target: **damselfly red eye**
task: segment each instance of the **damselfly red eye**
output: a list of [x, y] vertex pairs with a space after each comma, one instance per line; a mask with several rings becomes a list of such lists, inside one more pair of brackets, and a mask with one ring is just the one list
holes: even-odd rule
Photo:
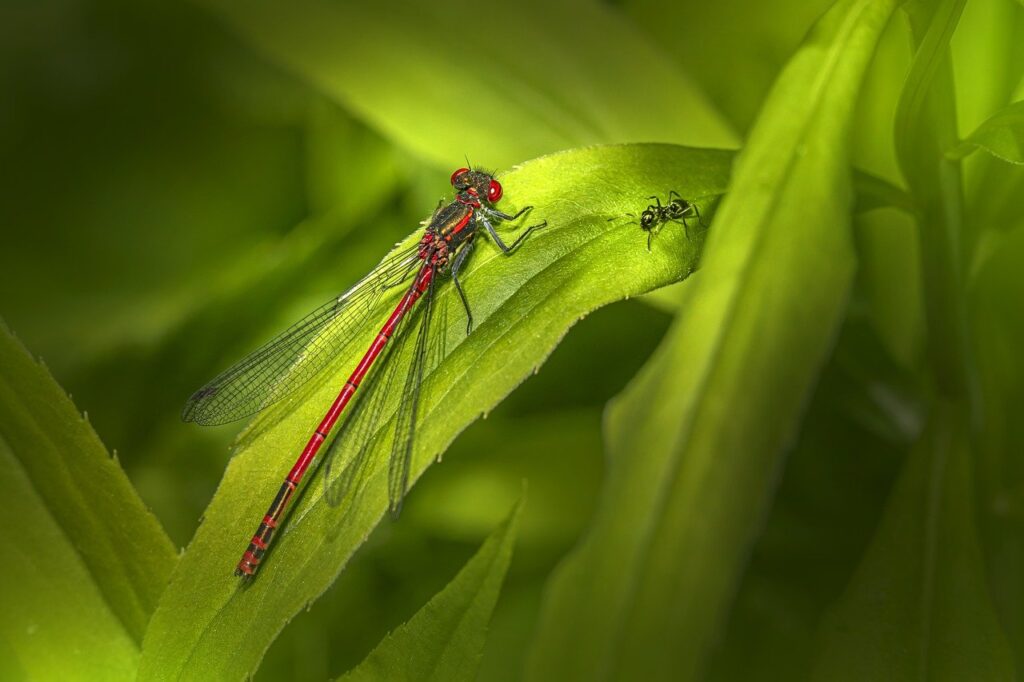
[[498, 181], [491, 179], [488, 190], [488, 201], [491, 203], [496, 203], [502, 197], [503, 191], [501, 184]]
[[450, 181], [453, 186], [456, 185], [464, 174], [469, 172], [469, 168], [460, 168], [454, 172], [451, 176]]

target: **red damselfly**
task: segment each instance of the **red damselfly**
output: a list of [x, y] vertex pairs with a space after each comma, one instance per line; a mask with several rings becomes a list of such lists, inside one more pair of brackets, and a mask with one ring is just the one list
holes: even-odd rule
[[[525, 207], [512, 216], [493, 207], [502, 198], [502, 186], [489, 172], [461, 167], [450, 176], [456, 198], [435, 210], [418, 244], [389, 256], [349, 290], [314, 311], [196, 391], [184, 406], [183, 419], [205, 425], [220, 424], [251, 416], [302, 386], [325, 367], [363, 329], [363, 323], [387, 290], [404, 285], [406, 290], [310, 437], [257, 528], [234, 572], [246, 578], [254, 576], [285, 516], [288, 505], [336, 423], [364, 380], [366, 385], [360, 399], [347, 414], [325, 457], [329, 480], [332, 467], [342, 467], [328, 491], [331, 498], [339, 502], [363, 469], [380, 417], [384, 399], [392, 390], [398, 362], [383, 362], [384, 357], [411, 357], [396, 414], [396, 424], [389, 463], [388, 489], [391, 512], [398, 512], [407, 488], [423, 377], [428, 357], [438, 353], [430, 331], [439, 274], [449, 274], [467, 314], [467, 334], [473, 325], [471, 309], [458, 275], [473, 250], [479, 221], [501, 251], [508, 255], [534, 230], [546, 226], [546, 221], [528, 228], [507, 246], [494, 228], [496, 222], [517, 219], [533, 207]], [[415, 345], [409, 354], [401, 350], [412, 340]], [[420, 325], [417, 334], [410, 333], [414, 324]], [[381, 368], [370, 373], [380, 359]]]
[[[695, 217], [703, 225], [703, 221], [695, 204], [683, 198], [674, 190], [669, 193], [668, 201], [663, 205], [657, 196], [649, 196], [649, 200], [653, 199], [656, 203], [650, 205], [640, 214], [638, 222], [642, 230], [647, 232], [647, 248], [650, 252], [653, 237], [662, 226], [669, 222], [681, 222], [689, 235], [689, 225], [685, 219]], [[628, 213], [628, 217], [637, 218], [636, 214]], [[613, 217], [609, 221], [617, 219]]]

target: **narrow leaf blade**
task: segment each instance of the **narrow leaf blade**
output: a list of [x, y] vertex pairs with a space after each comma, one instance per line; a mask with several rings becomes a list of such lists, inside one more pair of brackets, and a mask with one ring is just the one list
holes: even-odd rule
[[[353, 111], [399, 145], [446, 169], [467, 155], [473, 161], [504, 167], [526, 158], [586, 144], [653, 141], [733, 147], [737, 138], [693, 82], [610, 9], [593, 2], [548, 3], [535, 1], [474, 7], [474, 21], [466, 26], [448, 5], [401, 0], [390, 3], [388, 13], [366, 3], [305, 0], [287, 6], [267, 1], [241, 3], [230, 0], [203, 0], [203, 4], [218, 14], [250, 42]], [[496, 49], [496, 43], [508, 41], [515, 49]]]
[[998, 158], [1013, 164], [1024, 164], [1024, 100], [1014, 103], [994, 114], [977, 128], [967, 139], [963, 141], [947, 155], [956, 159], [962, 158], [979, 149], [983, 149]]
[[388, 680], [398, 682], [405, 680], [449, 682], [475, 680], [486, 639], [486, 631], [511, 559], [522, 502], [519, 501], [506, 518], [492, 533], [474, 556], [451, 582], [407, 622], [389, 634], [357, 667], [340, 678], [341, 682]]
[[138, 645], [112, 608], [78, 551], [75, 540], [39, 493], [25, 468], [6, 440], [0, 438], [0, 490], [7, 517], [0, 527], [0, 551], [4, 560], [0, 573], [0, 641], [6, 642], [5, 660], [20, 670], [24, 679], [92, 680], [96, 679], [133, 680], [139, 656]]
[[610, 465], [602, 506], [587, 538], [552, 578], [530, 666], [531, 679], [690, 679], [696, 677], [728, 609], [737, 580], [772, 493], [783, 457], [842, 317], [855, 265], [850, 235], [851, 189], [847, 132], [859, 82], [895, 4], [888, 0], [850, 0], [835, 4], [781, 74], [741, 156], [709, 240], [699, 276], [691, 282], [677, 322], [654, 358], [610, 409], [606, 423]]
[[[0, 438], [5, 474], [2, 480], [9, 519], [0, 530], [5, 559], [0, 565], [0, 587], [5, 593], [5, 627], [14, 627], [9, 640], [26, 667], [39, 663], [29, 652], [48, 641], [54, 663], [87, 658], [100, 665], [107, 650], [110, 670], [131, 671], [147, 622], [178, 556], [155, 518], [145, 508], [115, 459], [110, 457], [93, 430], [43, 366], [36, 362], [4, 326], [0, 324]], [[82, 651], [91, 647], [76, 637], [82, 637], [98, 646], [90, 653]], [[68, 631], [69, 623], [83, 626]]]
[[982, 679], [995, 681], [1015, 679], [1014, 663], [986, 588], [986, 575], [974, 523], [970, 437], [965, 410], [943, 403], [935, 411], [892, 493], [884, 518], [848, 589], [822, 627], [818, 659], [812, 679], [834, 681], [874, 679], [917, 679], [940, 680]]

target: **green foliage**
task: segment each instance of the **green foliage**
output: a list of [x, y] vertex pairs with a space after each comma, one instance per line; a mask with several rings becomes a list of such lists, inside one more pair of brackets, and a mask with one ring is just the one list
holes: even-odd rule
[[954, 158], [963, 158], [978, 149], [983, 149], [998, 158], [1011, 163], [1024, 164], [1024, 100], [1013, 104], [997, 112], [982, 124], [967, 138], [951, 151], [950, 155]]
[[435, 680], [443, 682], [475, 679], [486, 636], [487, 627], [510, 562], [522, 502], [513, 508], [508, 517], [488, 538], [482, 547], [445, 589], [432, 598], [412, 619], [388, 635], [361, 664], [339, 679], [348, 682], [383, 680]]
[[[202, 0], [203, 5], [223, 16], [248, 40], [341, 102], [403, 147], [444, 169], [465, 154], [470, 160], [502, 167], [558, 149], [597, 143], [661, 141], [717, 147], [735, 144], [735, 135], [697, 87], [632, 29], [599, 3], [550, 3], [534, 0], [487, 7], [489, 30], [459, 25], [449, 6], [404, 0], [390, 4], [387, 13], [370, 4], [306, 0], [288, 7], [272, 2], [240, 4], [223, 0]], [[496, 41], [515, 42], [526, 38], [533, 49], [494, 49]], [[441, 88], [436, 74], [458, 74], [457, 81]], [[685, 117], [665, 117], [667, 111], [685, 112]], [[571, 41], [560, 40], [568, 29], [574, 33]], [[514, 27], [523, 27], [528, 35], [517, 35]]]
[[[528, 2], [466, 7], [398, 0], [385, 6], [340, 1], [150, 3], [42, 2], [0, 8], [1, 83], [0, 310], [34, 352], [43, 352], [79, 407], [9, 333], [0, 328], [0, 488], [7, 519], [0, 527], [0, 679], [329, 679], [532, 679], [1012, 679], [1024, 663], [1024, 359], [1022, 90], [1024, 6], [1013, 0], [864, 0]], [[426, 377], [410, 497], [400, 520], [383, 523], [396, 395], [389, 398], [365, 474], [349, 501], [326, 503], [322, 471], [313, 472], [256, 581], [244, 587], [231, 574], [246, 540], [304, 440], [399, 294], [381, 302], [355, 340], [315, 382], [247, 426], [202, 430], [178, 422], [181, 401], [203, 380], [372, 268], [391, 244], [409, 245], [464, 158], [501, 171], [504, 209], [535, 208], [507, 231], [547, 220], [510, 258], [482, 238], [464, 279], [477, 325], [466, 337], [464, 310], [446, 281], [437, 292], [444, 358]], [[632, 215], [672, 189], [700, 205], [702, 224], [664, 226], [650, 248]], [[505, 515], [529, 478], [531, 506]]]
[[[653, 360], [610, 411], [606, 434], [612, 465], [605, 497], [588, 540], [555, 575], [531, 670], [534, 679], [677, 679], [694, 675], [722, 623], [750, 544], [770, 497], [783, 455], [840, 321], [853, 273], [853, 252], [849, 232], [851, 189], [848, 157], [844, 145], [857, 86], [893, 6], [892, 2], [841, 2], [824, 18], [780, 76], [742, 153], [704, 256], [700, 276], [689, 288], [678, 322]], [[636, 500], [636, 490], [650, 491], [643, 501]]]
[[[153, 516], [147, 512], [115, 459], [110, 457], [93, 430], [45, 369], [32, 359], [4, 325], [0, 330], [0, 494], [5, 501], [6, 521], [0, 525], [0, 547], [4, 556], [4, 575], [0, 585], [3, 604], [2, 630], [13, 651], [13, 662], [30, 678], [88, 679], [98, 677], [129, 679], [133, 676], [147, 622], [177, 558], [171, 544]], [[79, 644], [67, 648], [69, 640]]]
[[[421, 408], [423, 428], [418, 432], [412, 472], [414, 481], [456, 435], [537, 369], [572, 324], [599, 305], [679, 281], [693, 269], [702, 234], [695, 229], [693, 242], [682, 229], [660, 235], [658, 253], [647, 253], [635, 224], [609, 220], [626, 210], [628, 197], [643, 197], [644, 187], [669, 185], [676, 178], [686, 178], [686, 196], [716, 197], [725, 190], [730, 154], [661, 145], [586, 148], [538, 159], [502, 177], [507, 196], [522, 197], [536, 207], [526, 221], [544, 218], [549, 224], [510, 258], [488, 243], [478, 248], [466, 274], [466, 292], [473, 302], [475, 329], [467, 338], [464, 317], [454, 290], [448, 288], [438, 300], [440, 320], [447, 320], [443, 362], [425, 378]], [[288, 530], [275, 543], [273, 557], [253, 585], [243, 591], [229, 570], [238, 557], [237, 528], [261, 516], [267, 501], [253, 490], [272, 496], [296, 446], [333, 396], [396, 301], [387, 300], [365, 322], [365, 331], [297, 404], [285, 404], [262, 415], [246, 433], [197, 534], [183, 556], [148, 631], [143, 653], [142, 676], [159, 677], [178, 664], [182, 675], [255, 668], [278, 631], [304, 605], [320, 595], [387, 510], [387, 463], [397, 395], [383, 407], [385, 417], [367, 463], [367, 481], [353, 509], [328, 505], [321, 485], [312, 485], [294, 508]], [[596, 199], [583, 207], [565, 191], [570, 187]], [[407, 245], [420, 237], [413, 232]]]
[[1016, 679], [1013, 660], [985, 588], [983, 561], [974, 525], [968, 424], [963, 413], [948, 403], [936, 408], [894, 489], [890, 505], [847, 592], [825, 622], [812, 679], [826, 681], [858, 680], [879, 678], [953, 680], [975, 678], [995, 681]]

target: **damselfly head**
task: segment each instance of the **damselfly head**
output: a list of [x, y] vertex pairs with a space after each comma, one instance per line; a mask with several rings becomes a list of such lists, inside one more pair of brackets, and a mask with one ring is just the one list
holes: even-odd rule
[[451, 175], [451, 183], [458, 192], [468, 192], [475, 197], [485, 199], [490, 203], [495, 203], [500, 200], [503, 193], [502, 186], [490, 173], [480, 170], [465, 168], [460, 168]]

